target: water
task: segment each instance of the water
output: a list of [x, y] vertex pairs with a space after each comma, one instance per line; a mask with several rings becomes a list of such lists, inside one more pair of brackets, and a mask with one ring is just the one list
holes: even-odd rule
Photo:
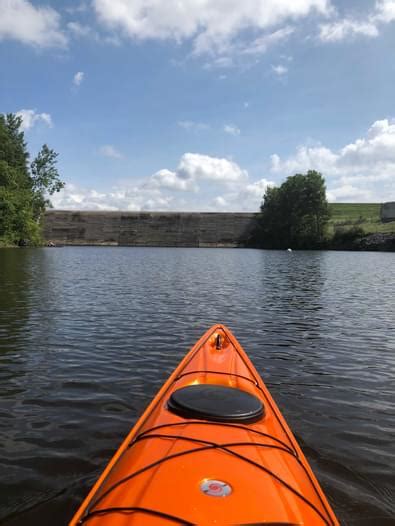
[[296, 435], [343, 525], [394, 525], [395, 420], [394, 395], [395, 359], [395, 255], [387, 253], [294, 252], [218, 249], [112, 248], [1, 249], [0, 263], [0, 523], [8, 526], [65, 524], [141, 412], [188, 349], [212, 323], [223, 322], [231, 328], [252, 359]]

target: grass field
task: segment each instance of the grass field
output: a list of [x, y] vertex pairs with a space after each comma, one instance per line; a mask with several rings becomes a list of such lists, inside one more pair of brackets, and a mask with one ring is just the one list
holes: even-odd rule
[[378, 203], [330, 203], [331, 218], [328, 224], [328, 233], [332, 234], [337, 230], [346, 231], [354, 227], [358, 227], [364, 230], [365, 234], [374, 233], [395, 233], [395, 221], [386, 223], [382, 223], [380, 219], [380, 209], [381, 205]]

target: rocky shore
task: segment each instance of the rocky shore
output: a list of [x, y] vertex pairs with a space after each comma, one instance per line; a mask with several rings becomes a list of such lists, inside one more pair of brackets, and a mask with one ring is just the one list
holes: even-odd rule
[[395, 252], [395, 234], [375, 233], [364, 236], [347, 240], [345, 239], [341, 242], [330, 242], [326, 249], [333, 250], [368, 251], [382, 251]]
[[391, 251], [395, 251], [395, 234], [374, 233], [376, 234], [371, 234], [356, 241], [356, 250]]

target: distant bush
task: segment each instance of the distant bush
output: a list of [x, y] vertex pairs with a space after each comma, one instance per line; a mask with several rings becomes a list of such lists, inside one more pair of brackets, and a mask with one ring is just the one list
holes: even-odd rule
[[263, 202], [261, 206], [256, 234], [257, 245], [266, 248], [288, 248], [305, 249], [321, 247], [324, 241], [326, 225], [330, 215], [326, 195], [325, 180], [319, 172], [311, 170], [304, 174], [298, 174], [288, 177], [280, 187], [268, 187], [263, 198]]

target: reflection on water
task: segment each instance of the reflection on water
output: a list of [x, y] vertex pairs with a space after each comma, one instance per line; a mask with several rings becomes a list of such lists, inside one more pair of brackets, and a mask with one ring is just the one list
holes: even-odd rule
[[139, 414], [197, 338], [213, 323], [223, 322], [231, 328], [249, 354], [295, 432], [343, 525], [393, 525], [395, 451], [394, 447], [395, 305], [394, 254], [378, 253], [291, 252], [220, 249], [64, 248], [56, 249], [0, 250], [0, 522], [12, 526], [65, 524]]

